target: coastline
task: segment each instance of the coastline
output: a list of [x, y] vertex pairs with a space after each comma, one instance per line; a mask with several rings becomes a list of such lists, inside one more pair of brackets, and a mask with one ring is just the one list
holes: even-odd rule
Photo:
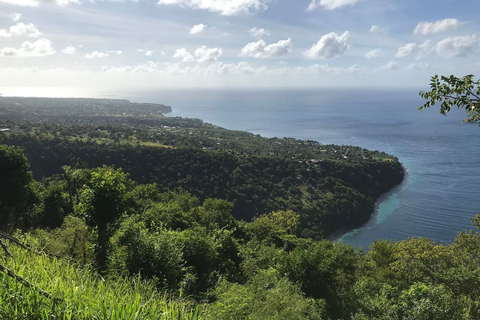
[[[336, 242], [347, 243], [355, 246], [355, 245], [347, 241], [348, 237], [357, 234], [363, 230], [367, 230], [375, 226], [383, 223], [399, 208], [399, 204], [393, 206], [388, 202], [400, 202], [396, 196], [409, 182], [410, 171], [402, 164], [404, 171], [404, 177], [401, 182], [379, 196], [375, 201], [374, 209], [368, 221], [359, 226], [351, 228], [343, 228], [332, 233], [326, 237], [327, 240]], [[382, 207], [386, 205], [388, 207], [382, 211]]]

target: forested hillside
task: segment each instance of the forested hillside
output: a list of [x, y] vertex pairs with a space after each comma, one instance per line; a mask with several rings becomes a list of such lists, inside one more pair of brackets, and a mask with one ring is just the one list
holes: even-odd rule
[[256, 215], [272, 211], [290, 209], [300, 214], [304, 237], [322, 238], [338, 229], [358, 226], [367, 221], [373, 211], [376, 198], [402, 181], [404, 172], [397, 158], [384, 153], [351, 146], [323, 145], [313, 141], [304, 141], [287, 138], [266, 139], [249, 133], [222, 129], [195, 119], [172, 118], [161, 115], [169, 108], [159, 105], [133, 104], [122, 100], [46, 99], [0, 98], [0, 113], [4, 120], [0, 126], [11, 130], [4, 133], [4, 143], [23, 147], [31, 165], [34, 177], [39, 180], [56, 174], [61, 174], [63, 165], [90, 167], [97, 167], [105, 164], [123, 168], [136, 181], [142, 183], [156, 183], [162, 191], [173, 190], [181, 188], [196, 196], [202, 201], [208, 198], [225, 199], [233, 203], [234, 217], [248, 221]]
[[[8, 320], [27, 319], [142, 319], [274, 319], [423, 320], [480, 319], [480, 234], [476, 231], [461, 232], [452, 244], [444, 245], [425, 239], [414, 239], [398, 242], [380, 240], [372, 244], [367, 252], [344, 244], [301, 237], [312, 235], [317, 237], [354, 219], [352, 215], [372, 204], [374, 198], [403, 178], [403, 170], [395, 157], [354, 147], [321, 145], [315, 142], [290, 139], [266, 139], [246, 133], [229, 131], [195, 120], [168, 118], [156, 114], [153, 120], [127, 116], [122, 119], [106, 114], [100, 120], [62, 119], [56, 121], [36, 119], [2, 122], [2, 136], [10, 143], [24, 146], [39, 181], [34, 180], [22, 148], [0, 144], [0, 242], [4, 254], [0, 260], [0, 318]], [[242, 208], [267, 209], [249, 221], [236, 220], [233, 214], [249, 220], [253, 213], [242, 217]], [[480, 215], [472, 220], [475, 227], [480, 228]], [[226, 200], [234, 194], [233, 203]], [[141, 181], [157, 181], [147, 185]]]

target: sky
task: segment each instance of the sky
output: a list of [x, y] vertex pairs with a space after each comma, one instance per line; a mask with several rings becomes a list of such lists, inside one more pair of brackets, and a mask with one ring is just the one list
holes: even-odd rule
[[141, 89], [180, 88], [259, 88], [402, 87], [425, 87], [433, 74], [451, 75], [480, 74], [480, 0], [474, 0], [0, 0], [0, 93], [29, 95], [50, 90], [58, 95], [85, 95], [102, 92], [125, 92]]

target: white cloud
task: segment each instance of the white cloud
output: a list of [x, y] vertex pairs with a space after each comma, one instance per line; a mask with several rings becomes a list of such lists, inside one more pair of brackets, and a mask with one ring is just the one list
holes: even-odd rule
[[443, 57], [456, 57], [465, 56], [473, 51], [479, 44], [479, 38], [475, 35], [465, 35], [467, 36], [455, 37], [450, 37], [443, 40], [439, 42], [436, 46], [436, 50], [437, 54]]
[[175, 49], [175, 55], [174, 53], [173, 58], [178, 58], [182, 59], [182, 62], [191, 62], [195, 61], [195, 59], [185, 48]]
[[206, 66], [202, 66], [198, 65], [194, 66], [186, 66], [178, 63], [170, 64], [165, 68], [164, 72], [168, 74], [201, 74], [205, 75], [220, 74], [251, 74], [258, 73], [260, 69], [254, 69], [250, 64], [241, 61], [237, 64], [226, 64], [222, 62], [216, 62]]
[[222, 48], [209, 48], [205, 46], [196, 49], [193, 55], [184, 48], [176, 49], [175, 53], [172, 57], [182, 59], [182, 62], [212, 62], [217, 60], [222, 54]]
[[28, 24], [21, 23], [17, 23], [9, 28], [8, 30], [4, 29], [0, 29], [0, 37], [9, 37], [26, 35], [30, 37], [36, 38], [41, 36], [42, 34], [32, 23]]
[[285, 40], [281, 40], [276, 43], [273, 43], [269, 45], [266, 45], [265, 41], [261, 40], [254, 42], [248, 43], [242, 50], [240, 56], [248, 57], [261, 58], [272, 58], [287, 55], [292, 49], [292, 42], [291, 37]]
[[354, 5], [359, 1], [357, 0], [312, 0], [310, 4], [307, 9], [308, 11], [312, 11], [316, 9], [321, 6], [328, 10], [334, 10], [342, 7], [348, 5]]
[[115, 67], [111, 67], [103, 66], [101, 70], [105, 73], [155, 73], [159, 71], [158, 63], [157, 63], [150, 61], [145, 64], [141, 64], [133, 66]]
[[37, 0], [0, 0], [0, 3], [15, 4], [13, 5], [24, 6], [28, 6], [35, 7], [39, 5], [39, 1]]
[[123, 51], [121, 50], [112, 50], [108, 51], [108, 54], [118, 55], [119, 56], [123, 54]]
[[12, 21], [16, 22], [20, 20], [21, 18], [21, 14], [14, 12], [16, 13], [11, 14], [10, 16], [12, 20]]
[[386, 29], [383, 28], [377, 25], [372, 25], [369, 30], [370, 33], [377, 34], [386, 34]]
[[365, 53], [365, 57], [368, 59], [373, 59], [371, 58], [379, 57], [380, 53], [381, 50], [378, 48], [371, 50]]
[[345, 31], [341, 36], [334, 32], [324, 35], [321, 39], [308, 50], [304, 52], [305, 57], [312, 59], [322, 58], [326, 59], [331, 58], [342, 55], [344, 53], [349, 49], [348, 38], [349, 40], [349, 31]]
[[404, 46], [399, 48], [398, 49], [396, 56], [398, 58], [403, 58], [408, 56], [417, 50], [417, 46], [416, 43], [409, 43]]
[[146, 50], [148, 51], [145, 51], [145, 56], [149, 56], [149, 57], [153, 55], [154, 51], [150, 50]]
[[433, 22], [422, 22], [418, 23], [413, 32], [414, 35], [422, 35], [424, 36], [444, 32], [458, 28], [460, 24], [459, 20], [455, 19], [446, 19]]
[[68, 46], [62, 50], [61, 51], [62, 53], [70, 55], [76, 54], [77, 53], [76, 49], [77, 50], [74, 46]]
[[0, 56], [4, 57], [40, 57], [47, 56], [55, 54], [55, 50], [52, 48], [50, 40], [43, 38], [33, 42], [25, 41], [19, 49], [6, 47], [8, 48], [2, 48]]
[[268, 3], [272, 0], [159, 0], [158, 3], [160, 5], [178, 5], [183, 7], [187, 7], [197, 9], [202, 9], [228, 16], [232, 15], [236, 15], [242, 13], [252, 13], [256, 12], [260, 10], [266, 10], [268, 7]]
[[421, 59], [429, 55], [433, 52], [435, 48], [432, 44], [432, 42], [431, 40], [427, 40], [418, 46], [418, 53], [416, 58], [419, 59]]
[[96, 51], [93, 52], [89, 54], [86, 54], [85, 57], [87, 59], [94, 59], [107, 57], [110, 55], [107, 53]]
[[270, 36], [270, 31], [266, 30], [262, 28], [263, 29], [258, 29], [255, 27], [249, 31], [252, 36], [258, 39], [259, 39], [265, 36]]
[[200, 74], [204, 75], [221, 74], [247, 75], [266, 76], [270, 76], [315, 75], [321, 74], [330, 75], [350, 75], [362, 73], [366, 73], [367, 69], [354, 64], [348, 68], [334, 67], [327, 64], [323, 65], [315, 64], [310, 66], [292, 67], [283, 66], [281, 67], [273, 67], [261, 66], [256, 68], [245, 62], [242, 61], [236, 64], [226, 64], [222, 62], [217, 62], [204, 66], [197, 65], [193, 66], [188, 66], [180, 63], [168, 64], [165, 69], [164, 72], [168, 74]]
[[331, 66], [328, 64], [321, 65], [319, 64], [315, 64], [307, 67], [296, 67], [289, 69], [287, 73], [298, 74], [308, 75], [315, 74], [341, 75], [348, 74], [355, 74], [364, 73], [368, 70], [365, 68], [357, 65], [353, 65], [347, 68], [337, 67]]
[[413, 63], [409, 64], [406, 68], [408, 70], [426, 70], [437, 69], [438, 67], [429, 63], [419, 62], [417, 63]]
[[197, 34], [201, 33], [206, 29], [207, 25], [204, 25], [202, 22], [201, 24], [195, 25], [190, 29], [190, 34]]
[[202, 63], [203, 62], [212, 62], [217, 60], [222, 54], [222, 49], [220, 48], [209, 48], [205, 46], [203, 46], [195, 50], [195, 56], [198, 62]]
[[398, 62], [393, 61], [389, 61], [388, 63], [380, 67], [381, 70], [396, 70], [400, 69], [397, 63]]

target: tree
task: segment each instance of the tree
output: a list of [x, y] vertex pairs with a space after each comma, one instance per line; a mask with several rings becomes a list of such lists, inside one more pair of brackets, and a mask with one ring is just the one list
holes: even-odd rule
[[37, 198], [33, 183], [32, 173], [29, 171], [30, 167], [26, 158], [21, 148], [0, 144], [0, 229], [5, 229], [14, 224], [22, 212], [29, 208], [36, 202]]
[[422, 110], [432, 106], [441, 101], [440, 113], [444, 115], [449, 112], [452, 106], [456, 106], [460, 109], [465, 109], [467, 116], [464, 122], [471, 123], [476, 123], [480, 125], [480, 80], [474, 81], [474, 75], [469, 75], [459, 78], [452, 75], [447, 77], [435, 75], [431, 79], [430, 85], [431, 91], [426, 92], [420, 91], [419, 95], [428, 101], [418, 109]]
[[112, 226], [125, 211], [128, 177], [121, 169], [115, 169], [111, 167], [104, 166], [93, 171], [88, 185], [82, 190], [79, 204], [76, 207], [77, 211], [85, 216], [87, 224], [91, 226], [97, 227], [98, 236], [96, 257], [98, 270], [103, 273], [106, 269], [109, 237], [112, 233]]

